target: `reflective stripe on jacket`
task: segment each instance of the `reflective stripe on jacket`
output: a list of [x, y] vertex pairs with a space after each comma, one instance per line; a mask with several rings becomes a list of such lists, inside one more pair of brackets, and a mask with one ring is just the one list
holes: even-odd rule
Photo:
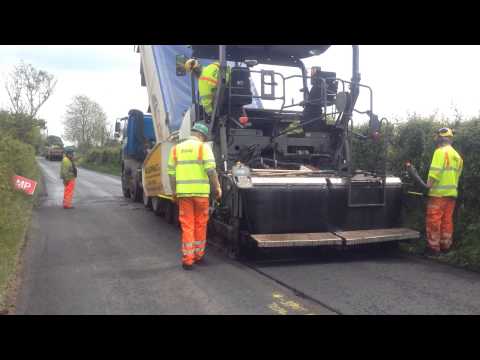
[[212, 150], [209, 145], [204, 143], [192, 136], [187, 140], [174, 146], [170, 152], [168, 164], [168, 174], [176, 177], [176, 192], [178, 197], [189, 197], [193, 196], [208, 197], [210, 192], [210, 185], [207, 171], [216, 167], [214, 156]]
[[458, 183], [463, 167], [463, 160], [461, 157], [451, 145], [446, 145], [435, 150], [429, 172], [428, 177], [437, 181], [435, 183], [429, 191], [429, 196], [438, 197], [458, 197]]
[[75, 166], [71, 160], [66, 156], [64, 156], [62, 162], [60, 172], [60, 176], [64, 181], [68, 181], [74, 178], [76, 178], [76, 171]]
[[[219, 62], [214, 62], [203, 68], [200, 76], [198, 80], [198, 88], [199, 92], [200, 102], [204, 109], [207, 114], [211, 114], [213, 111], [213, 104], [217, 87], [219, 75], [220, 66]], [[229, 82], [230, 74], [230, 68], [228, 68], [227, 71], [226, 81]]]

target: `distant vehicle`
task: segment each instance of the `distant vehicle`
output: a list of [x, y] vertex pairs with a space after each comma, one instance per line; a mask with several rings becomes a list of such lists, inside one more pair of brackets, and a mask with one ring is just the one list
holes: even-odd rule
[[48, 136], [46, 140], [47, 144], [44, 151], [44, 155], [46, 159], [51, 161], [54, 160], [62, 160], [64, 152], [64, 146], [63, 142], [60, 137], [52, 135]]

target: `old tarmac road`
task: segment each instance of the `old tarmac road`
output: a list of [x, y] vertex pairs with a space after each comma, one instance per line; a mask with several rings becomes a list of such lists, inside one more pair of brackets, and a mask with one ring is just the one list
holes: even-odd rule
[[17, 303], [17, 314], [336, 314], [480, 314], [480, 275], [431, 262], [394, 256], [372, 256], [368, 254], [342, 255], [318, 258], [314, 261], [296, 261], [288, 263], [255, 264], [251, 267], [230, 260], [210, 249], [207, 254], [207, 265], [196, 267], [195, 271], [185, 272], [180, 266], [180, 253], [179, 230], [146, 210], [142, 205], [122, 198], [119, 178], [80, 169], [74, 200], [75, 209], [70, 211], [61, 209], [63, 185], [58, 177], [59, 163], [38, 159], [45, 177], [47, 192], [43, 197], [42, 205], [34, 213], [26, 249], [23, 279]]

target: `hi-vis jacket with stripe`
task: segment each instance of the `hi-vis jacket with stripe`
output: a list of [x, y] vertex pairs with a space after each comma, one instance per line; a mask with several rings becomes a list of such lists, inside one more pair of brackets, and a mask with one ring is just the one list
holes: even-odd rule
[[176, 193], [178, 197], [208, 197], [210, 192], [210, 186], [207, 172], [211, 169], [215, 169], [216, 165], [212, 150], [209, 145], [202, 142], [197, 138], [192, 136], [187, 140], [175, 145], [170, 152], [168, 163], [168, 174], [176, 177]]
[[463, 159], [452, 146], [447, 145], [437, 149], [434, 153], [428, 176], [436, 181], [434, 185], [430, 190], [428, 195], [435, 197], [458, 197], [458, 183], [463, 167]]
[[[200, 102], [204, 109], [207, 114], [211, 114], [213, 111], [213, 103], [215, 96], [219, 75], [220, 66], [219, 62], [214, 62], [203, 68], [200, 76], [198, 82], [198, 88], [199, 92]], [[230, 68], [227, 68], [227, 74], [226, 81], [229, 82], [230, 74]]]
[[69, 181], [77, 177], [77, 171], [74, 162], [69, 159], [65, 154], [64, 156], [61, 163], [60, 172], [60, 178], [64, 180], [65, 181]]

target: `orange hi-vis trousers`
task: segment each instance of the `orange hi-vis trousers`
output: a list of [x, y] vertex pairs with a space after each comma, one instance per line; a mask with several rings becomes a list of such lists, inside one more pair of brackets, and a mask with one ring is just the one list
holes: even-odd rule
[[192, 265], [203, 257], [205, 253], [207, 226], [209, 215], [209, 201], [208, 197], [178, 197], [179, 213], [179, 220], [182, 231], [182, 263], [188, 265]]
[[63, 204], [64, 208], [68, 208], [72, 207], [72, 202], [75, 185], [75, 179], [72, 179], [68, 181], [64, 187], [64, 197]]
[[428, 245], [433, 251], [448, 250], [452, 244], [453, 227], [453, 215], [456, 203], [456, 199], [451, 197], [429, 197], [427, 204], [426, 233]]

